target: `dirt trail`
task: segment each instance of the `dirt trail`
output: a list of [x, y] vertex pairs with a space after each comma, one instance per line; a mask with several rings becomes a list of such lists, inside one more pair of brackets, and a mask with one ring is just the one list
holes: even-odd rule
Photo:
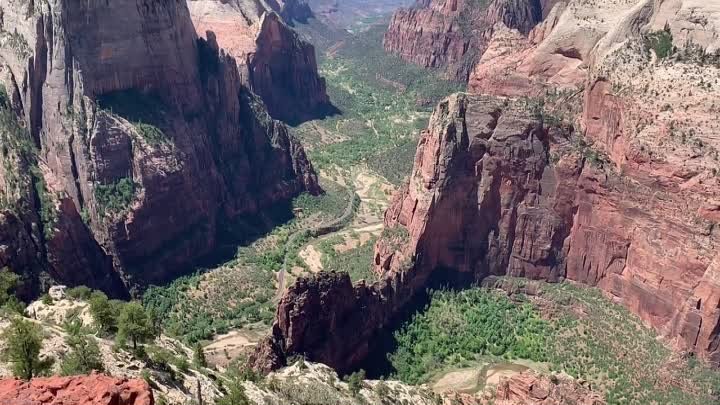
[[360, 204], [356, 212], [355, 219], [349, 226], [327, 234], [313, 240], [300, 250], [299, 255], [305, 262], [311, 272], [315, 273], [323, 270], [322, 259], [322, 253], [317, 247], [319, 242], [340, 236], [343, 240], [334, 248], [339, 252], [346, 251], [363, 245], [373, 236], [379, 236], [383, 228], [383, 214], [388, 205], [390, 196], [394, 190], [393, 186], [379, 176], [365, 168], [355, 169], [348, 180], [352, 183], [360, 200]]

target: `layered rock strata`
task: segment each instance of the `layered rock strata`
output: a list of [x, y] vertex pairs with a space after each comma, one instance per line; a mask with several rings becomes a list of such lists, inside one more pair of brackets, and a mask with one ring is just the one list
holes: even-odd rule
[[543, 17], [542, 3], [538, 0], [425, 0], [417, 3], [414, 7], [398, 10], [393, 16], [384, 38], [384, 46], [387, 51], [397, 55], [406, 60], [424, 67], [442, 69], [447, 71], [449, 78], [467, 82], [469, 74], [485, 51], [498, 23], [527, 34]]
[[319, 76], [314, 46], [303, 40], [288, 24], [294, 21], [304, 21], [313, 15], [306, 3], [293, 0], [280, 4], [273, 2], [238, 0], [227, 2], [212, 0], [193, 0], [188, 3], [192, 18], [199, 35], [206, 37], [209, 31], [213, 32], [220, 46], [237, 60], [242, 83], [262, 98], [272, 116], [290, 123], [295, 123], [321, 116], [331, 110], [324, 80]]
[[[316, 176], [301, 147], [289, 134], [285, 125], [272, 119], [259, 99], [244, 87], [235, 60], [219, 48], [213, 37], [198, 40], [186, 4], [156, 0], [138, 4], [121, 1], [83, 4], [64, 1], [17, 4], [10, 0], [0, 4], [3, 10], [0, 50], [2, 77], [9, 109], [20, 116], [22, 141], [3, 151], [6, 156], [24, 154], [29, 171], [21, 166], [3, 172], [3, 179], [33, 178], [37, 187], [23, 187], [24, 194], [6, 206], [9, 230], [0, 229], [0, 235], [19, 235], [15, 242], [24, 246], [3, 245], [3, 263], [22, 273], [36, 274], [41, 270], [28, 262], [37, 257], [53, 278], [64, 283], [108, 287], [91, 282], [112, 275], [130, 285], [161, 280], [183, 271], [196, 259], [212, 250], [217, 245], [218, 219], [229, 220], [253, 214], [304, 191], [319, 192]], [[16, 227], [13, 215], [25, 225]], [[11, 133], [7, 122], [2, 130]]]
[[422, 134], [409, 183], [386, 213], [386, 236], [378, 242], [374, 262], [382, 281], [370, 286], [361, 283], [353, 287], [340, 276], [325, 276], [317, 280], [303, 280], [290, 289], [281, 302], [271, 344], [276, 360], [298, 352], [342, 370], [349, 370], [367, 356], [375, 336], [434, 278], [465, 285], [491, 275], [506, 275], [551, 281], [567, 279], [599, 287], [687, 351], [693, 351], [713, 362], [720, 362], [720, 286], [717, 281], [716, 237], [713, 222], [704, 215], [705, 199], [697, 193], [621, 173], [611, 161], [583, 143], [566, 127], [545, 126], [536, 105], [488, 96], [456, 95], [441, 103], [432, 117], [429, 128]]

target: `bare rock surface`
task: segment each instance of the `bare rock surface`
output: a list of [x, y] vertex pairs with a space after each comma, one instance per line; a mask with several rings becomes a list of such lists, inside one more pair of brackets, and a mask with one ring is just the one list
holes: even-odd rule
[[23, 187], [27, 209], [15, 209], [3, 218], [10, 228], [0, 230], [0, 235], [19, 235], [22, 246], [8, 246], [2, 260], [37, 286], [41, 281], [30, 279], [39, 269], [28, 270], [31, 261], [40, 262], [48, 279], [70, 285], [85, 284], [123, 295], [127, 286], [162, 280], [177, 274], [217, 245], [218, 225], [245, 216], [254, 215], [305, 190], [318, 193], [317, 177], [303, 150], [284, 124], [272, 119], [259, 98], [243, 85], [236, 61], [219, 48], [214, 38], [198, 39], [186, 4], [156, 0], [145, 2], [76, 3], [59, 0], [48, 3], [19, 3], [9, 0], [0, 4], [3, 10], [0, 58], [2, 65], [2, 82], [7, 92], [11, 110], [19, 114], [27, 136], [13, 148], [25, 151], [26, 166], [3, 176], [26, 176], [31, 166], [39, 168], [31, 178], [44, 181], [45, 189], [37, 198], [32, 187]]
[[227, 2], [212, 0], [193, 0], [188, 3], [192, 19], [200, 36], [207, 37], [209, 30], [213, 33], [220, 46], [237, 60], [242, 83], [261, 96], [273, 117], [291, 122], [298, 122], [321, 116], [330, 108], [324, 79], [319, 76], [314, 47], [300, 38], [288, 24], [296, 20], [304, 21], [313, 14], [305, 2], [293, 0], [282, 3], [259, 1], [238, 0]]
[[141, 380], [129, 380], [93, 374], [88, 376], [66, 377], [36, 378], [29, 382], [12, 379], [0, 380], [0, 404], [7, 405], [23, 404], [36, 405], [61, 405], [65, 404], [82, 405], [154, 405], [154, 401], [152, 392], [148, 384]]

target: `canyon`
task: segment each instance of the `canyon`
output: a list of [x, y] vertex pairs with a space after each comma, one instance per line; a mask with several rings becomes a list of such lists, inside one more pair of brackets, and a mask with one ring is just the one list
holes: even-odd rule
[[[25, 295], [35, 294], [51, 281], [73, 285], [84, 284], [122, 296], [136, 286], [166, 279], [187, 270], [193, 261], [211, 252], [218, 243], [219, 224], [257, 214], [302, 192], [320, 193], [317, 177], [302, 148], [283, 123], [272, 119], [261, 100], [244, 85], [237, 62], [218, 47], [215, 37], [197, 38], [187, 4], [150, 1], [136, 7], [127, 2], [80, 5], [60, 1], [44, 5], [2, 3], [2, 81], [5, 91], [3, 169], [0, 183], [5, 191], [0, 234], [4, 244], [0, 263], [23, 275]], [[13, 123], [13, 113], [23, 118], [19, 124]]]
[[279, 4], [275, 2], [261, 2], [242, 0], [227, 2], [208, 0], [195, 0], [188, 3], [192, 20], [200, 36], [212, 35], [224, 50], [237, 61], [241, 82], [247, 87], [262, 98], [272, 117], [288, 122], [297, 123], [322, 116], [333, 111], [328, 98], [324, 79], [319, 76], [314, 47], [299, 36], [288, 24], [305, 22], [314, 15], [306, 2], [292, 0]]
[[[712, 59], [717, 49], [718, 7], [690, 2], [615, 1], [598, 4], [573, 1], [552, 4], [543, 23], [512, 28], [498, 23], [488, 34], [487, 48], [469, 74], [470, 91], [479, 95], [457, 94], [439, 104], [420, 140], [410, 180], [385, 215], [386, 232], [376, 247], [374, 263], [380, 282], [352, 284], [340, 274], [300, 280], [288, 290], [280, 303], [272, 336], [260, 347], [254, 363], [261, 369], [274, 368], [295, 352], [344, 370], [353, 370], [374, 350], [373, 341], [434, 278], [457, 285], [469, 285], [495, 274], [556, 282], [566, 280], [598, 287], [668, 339], [677, 349], [720, 364], [720, 287], [718, 280], [716, 197], [719, 184], [713, 101], [720, 66]], [[424, 2], [418, 9], [397, 12], [386, 35], [386, 49], [409, 49], [425, 40], [443, 47], [454, 41], [432, 35], [394, 46], [398, 21], [406, 17], [419, 27], [439, 14], [450, 15], [460, 9], [459, 2]], [[659, 35], [669, 39], [678, 49], [670, 59], [651, 41]], [[451, 68], [460, 56], [434, 62], [418, 52], [422, 66]], [[414, 29], [398, 31], [425, 35], [439, 30]], [[694, 20], [702, 20], [701, 28], [686, 29]], [[532, 98], [509, 99], [522, 95], [536, 95]]]
[[[717, 98], [720, 81], [720, 7], [697, 0], [425, 0], [394, 12], [382, 36], [383, 12], [407, 5], [406, 1], [247, 0], [174, 2], [147, 0], [78, 4], [61, 0], [42, 3], [0, 0], [0, 287], [6, 289], [6, 268], [20, 275], [21, 283], [8, 291], [29, 302], [56, 284], [85, 285], [121, 299], [139, 298], [156, 334], [142, 352], [113, 343], [113, 332], [83, 331], [100, 349], [106, 375], [0, 382], [0, 402], [149, 404], [200, 399], [210, 404], [238, 393], [244, 403], [369, 403], [520, 404], [617, 403], [618, 398], [663, 404], [658, 398], [718, 399], [716, 377], [697, 377], [720, 366], [720, 262], [717, 227], [720, 216], [720, 145]], [[431, 307], [434, 288], [495, 294], [537, 325], [523, 348], [578, 343], [570, 362], [526, 356], [497, 344], [490, 332], [472, 358], [449, 349], [426, 362], [433, 370], [412, 380], [384, 368], [392, 363], [391, 341]], [[73, 297], [43, 296], [23, 313], [44, 330], [42, 357], [62, 359], [69, 351], [66, 320], [79, 315], [85, 327], [93, 327], [93, 291], [73, 291]], [[468, 370], [482, 375], [499, 361], [536, 363], [467, 393], [450, 377], [458, 392], [431, 392], [438, 380]], [[597, 360], [658, 373], [637, 380]], [[624, 323], [633, 333], [602, 329], [619, 339], [604, 341], [591, 329]], [[645, 397], [647, 384], [671, 388], [666, 397]], [[438, 329], [451, 329], [463, 320], [451, 310]], [[566, 336], [554, 329], [558, 320], [578, 335]], [[413, 154], [412, 172], [403, 171], [401, 159]], [[2, 308], [0, 325], [9, 329], [11, 314]], [[572, 286], [575, 296], [542, 286]], [[594, 315], [592, 305], [614, 309]], [[114, 313], [126, 305], [112, 300]]]

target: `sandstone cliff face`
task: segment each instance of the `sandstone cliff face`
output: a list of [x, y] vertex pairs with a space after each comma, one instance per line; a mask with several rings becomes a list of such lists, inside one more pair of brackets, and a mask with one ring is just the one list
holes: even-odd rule
[[467, 81], [469, 73], [485, 51], [498, 22], [525, 33], [529, 32], [542, 18], [541, 2], [536, 0], [428, 0], [417, 3], [413, 8], [398, 10], [393, 16], [385, 36], [384, 45], [386, 51], [396, 54], [404, 59], [424, 67], [445, 69], [450, 77], [462, 81]]
[[262, 97], [272, 117], [289, 122], [296, 123], [319, 116], [327, 112], [329, 105], [325, 80], [319, 76], [314, 47], [300, 38], [286, 23], [307, 20], [312, 14], [306, 2], [288, 1], [281, 4], [242, 0], [223, 2], [212, 0], [193, 0], [188, 3], [192, 18], [199, 35], [207, 37], [207, 31], [212, 31], [220, 46], [237, 60], [242, 83]]
[[141, 380], [127, 380], [93, 374], [89, 376], [71, 377], [36, 378], [29, 382], [12, 379], [0, 380], [0, 404], [5, 405], [25, 404], [40, 405], [59, 405], [63, 404], [84, 405], [154, 405], [154, 401], [152, 392], [148, 384]]
[[[3, 81], [12, 109], [20, 114], [31, 136], [54, 215], [43, 223], [44, 239], [51, 274], [61, 281], [73, 284], [80, 278], [75, 269], [94, 263], [90, 268], [100, 278], [114, 271], [122, 274], [127, 283], [156, 281], [173, 274], [216, 246], [217, 217], [230, 219], [251, 214], [305, 190], [318, 192], [316, 177], [304, 153], [283, 124], [271, 119], [260, 100], [243, 86], [235, 61], [219, 49], [213, 38], [198, 41], [186, 4], [154, 0], [139, 4], [123, 2], [80, 4], [60, 0], [53, 3], [0, 3], [3, 10], [3, 39], [0, 56], [5, 74]], [[77, 257], [87, 246], [91, 253], [88, 257]], [[25, 267], [16, 261], [12, 267]]]
[[[717, 239], [712, 221], [705, 219], [706, 196], [620, 172], [609, 159], [599, 157], [566, 129], [544, 127], [536, 110], [523, 102], [484, 96], [456, 95], [440, 104], [420, 140], [412, 176], [386, 215], [386, 236], [377, 243], [375, 259], [376, 270], [385, 280], [372, 286], [360, 284], [353, 289], [346, 283], [304, 281], [292, 288], [279, 307], [273, 340], [279, 358], [291, 353], [307, 353], [312, 358], [346, 370], [366, 355], [373, 336], [433, 278], [465, 284], [491, 275], [507, 275], [552, 281], [567, 279], [599, 287], [686, 350], [693, 351], [713, 362], [720, 362], [719, 316], [720, 300], [716, 259]], [[622, 107], [605, 105], [602, 110], [617, 117]], [[328, 320], [316, 331], [310, 323], [318, 319]], [[308, 305], [315, 301], [341, 303], [327, 306]], [[336, 331], [355, 331], [337, 334], [343, 343], [332, 341]]]

